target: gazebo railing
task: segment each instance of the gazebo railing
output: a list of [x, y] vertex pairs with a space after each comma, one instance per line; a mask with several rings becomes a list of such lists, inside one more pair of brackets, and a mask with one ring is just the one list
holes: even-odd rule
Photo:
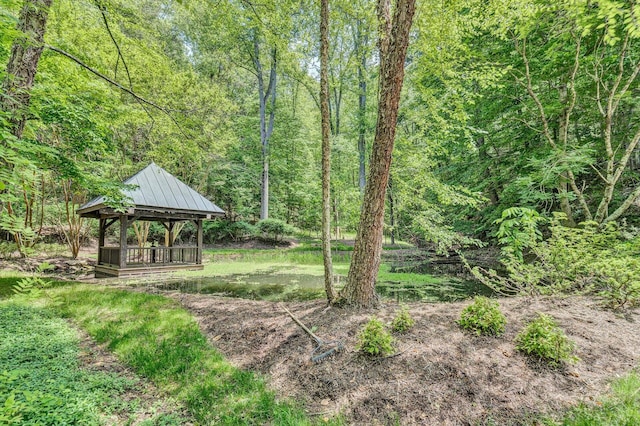
[[[198, 259], [198, 247], [147, 247], [143, 248], [135, 247], [127, 247], [126, 252], [126, 265], [132, 265], [151, 264], [158, 265], [176, 263], [197, 263]], [[120, 247], [100, 247], [100, 264], [120, 265]]]

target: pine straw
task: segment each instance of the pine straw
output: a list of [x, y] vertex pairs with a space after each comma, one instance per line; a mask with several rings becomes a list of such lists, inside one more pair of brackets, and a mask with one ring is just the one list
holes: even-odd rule
[[[492, 421], [502, 424], [528, 423], [541, 414], [560, 415], [564, 410], [581, 401], [588, 403], [607, 391], [609, 382], [638, 366], [640, 359], [640, 313], [636, 310], [622, 315], [600, 309], [594, 300], [583, 298], [522, 298], [500, 299], [500, 305], [508, 320], [505, 334], [497, 338], [479, 337], [463, 332], [455, 322], [460, 312], [469, 302], [442, 304], [413, 303], [408, 305], [417, 325], [406, 334], [396, 337], [396, 355], [377, 360], [364, 357], [354, 351], [358, 330], [374, 314], [389, 324], [399, 308], [396, 304], [388, 304], [378, 310], [348, 310], [333, 308], [326, 310], [323, 301], [288, 303], [288, 308], [323, 339], [339, 339], [345, 342], [347, 350], [315, 365], [308, 360], [314, 343], [275, 303], [222, 298], [202, 295], [174, 294], [195, 316], [212, 343], [236, 366], [261, 372], [269, 377], [271, 386], [281, 397], [290, 397], [303, 402], [310, 414], [327, 415], [343, 413], [350, 424], [364, 425], [393, 423], [408, 424], [480, 424]], [[532, 319], [537, 311], [550, 314], [576, 343], [579, 363], [559, 369], [551, 369], [522, 355], [515, 350], [513, 340], [526, 321]]]

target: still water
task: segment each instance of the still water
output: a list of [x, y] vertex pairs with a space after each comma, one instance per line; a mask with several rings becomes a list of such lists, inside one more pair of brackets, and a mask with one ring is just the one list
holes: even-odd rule
[[[162, 283], [152, 284], [155, 289], [163, 291], [177, 291], [185, 293], [211, 294], [228, 297], [233, 297], [257, 300], [286, 301], [300, 301], [316, 299], [324, 297], [324, 277], [310, 274], [295, 274], [276, 269], [270, 269], [250, 274], [240, 274], [221, 276], [190, 278], [178, 279]], [[431, 276], [425, 275], [425, 281], [408, 283], [399, 281], [382, 281], [378, 282], [376, 289], [383, 299], [401, 301], [452, 301], [465, 299], [477, 295], [491, 295], [491, 290], [477, 282], [462, 280], [458, 278], [448, 278], [435, 283]], [[333, 280], [337, 288], [341, 288], [345, 284], [346, 277], [337, 274]]]

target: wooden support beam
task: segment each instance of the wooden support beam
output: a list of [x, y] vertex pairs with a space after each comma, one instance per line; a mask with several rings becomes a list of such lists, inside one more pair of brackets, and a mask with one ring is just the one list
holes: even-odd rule
[[118, 217], [110, 219], [101, 218], [102, 221], [104, 219], [105, 221], [104, 231], [105, 231], [113, 224], [119, 220], [119, 218]]
[[173, 232], [174, 234], [174, 227], [175, 223], [173, 222], [169, 222], [168, 231], [168, 242], [167, 246], [169, 247], [169, 263], [173, 263], [173, 249], [172, 251], [174, 237]]
[[120, 215], [120, 237], [119, 246], [120, 250], [119, 263], [119, 268], [123, 270], [126, 266], [127, 246], [127, 235], [128, 219], [127, 215], [122, 214], [124, 215]]
[[99, 265], [102, 261], [102, 248], [104, 247], [105, 243], [105, 232], [107, 227], [107, 223], [106, 225], [107, 220], [101, 218], [99, 221], [99, 236], [98, 253], [98, 257], [97, 262]]
[[198, 220], [196, 224], [197, 226], [197, 247], [196, 260], [196, 264], [202, 264], [203, 244], [203, 222], [202, 220]]

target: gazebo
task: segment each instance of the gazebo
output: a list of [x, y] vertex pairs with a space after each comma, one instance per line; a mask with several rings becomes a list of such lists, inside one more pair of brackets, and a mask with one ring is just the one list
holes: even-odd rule
[[[153, 162], [123, 183], [129, 185], [136, 185], [135, 189], [121, 191], [132, 203], [121, 212], [107, 206], [105, 196], [100, 196], [80, 207], [77, 212], [80, 216], [99, 219], [99, 240], [98, 259], [95, 271], [95, 277], [124, 276], [187, 269], [202, 269], [203, 220], [225, 215], [224, 211], [200, 194], [163, 169]], [[169, 235], [167, 246], [153, 247], [127, 246], [127, 228], [137, 220], [156, 222], [163, 224]], [[197, 246], [173, 246], [175, 223], [192, 221], [197, 229]], [[118, 246], [105, 246], [105, 232], [117, 221], [120, 225]]]

